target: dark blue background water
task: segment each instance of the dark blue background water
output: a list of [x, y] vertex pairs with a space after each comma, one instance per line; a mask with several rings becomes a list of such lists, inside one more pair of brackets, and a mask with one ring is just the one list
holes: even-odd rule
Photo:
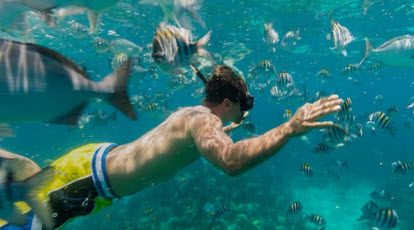
[[[413, 229], [414, 191], [409, 192], [408, 185], [414, 178], [391, 174], [391, 162], [397, 160], [414, 161], [413, 152], [414, 130], [404, 126], [409, 119], [414, 120], [413, 110], [405, 109], [414, 95], [414, 71], [408, 68], [384, 67], [376, 71], [364, 71], [348, 76], [341, 74], [342, 68], [348, 64], [360, 62], [364, 54], [364, 37], [368, 37], [375, 48], [391, 38], [413, 32], [414, 4], [410, 1], [376, 1], [369, 9], [367, 15], [363, 15], [362, 1], [217, 1], [204, 1], [201, 10], [201, 17], [206, 21], [207, 31], [194, 23], [194, 35], [200, 39], [210, 28], [213, 35], [207, 49], [211, 54], [219, 54], [226, 59], [236, 59], [234, 66], [247, 75], [252, 64], [264, 59], [271, 59], [277, 71], [285, 70], [292, 74], [294, 81], [306, 88], [310, 97], [317, 91], [336, 93], [345, 98], [350, 97], [353, 102], [353, 111], [364, 124], [367, 120], [368, 114], [395, 106], [400, 109], [391, 119], [398, 130], [395, 137], [386, 132], [372, 133], [367, 129], [364, 136], [324, 157], [316, 157], [311, 151], [321, 138], [321, 132], [314, 130], [307, 135], [308, 143], [297, 138], [292, 140], [276, 155], [260, 166], [236, 178], [228, 177], [204, 160], [199, 160], [166, 182], [147, 189], [136, 195], [119, 200], [112, 206], [95, 215], [80, 218], [66, 225], [66, 229], [202, 229], [207, 227], [209, 218], [202, 208], [206, 203], [225, 204], [231, 208], [220, 217], [220, 222], [210, 227], [218, 229], [304, 229], [286, 222], [284, 218], [288, 205], [296, 199], [302, 202], [305, 213], [319, 213], [327, 219], [327, 229], [371, 229], [372, 225], [355, 220], [361, 215], [360, 209], [369, 198], [369, 193], [379, 187], [387, 187], [397, 199], [392, 205], [400, 216], [400, 229]], [[137, 108], [140, 120], [132, 122], [119, 113], [116, 121], [92, 128], [71, 129], [66, 126], [37, 124], [22, 124], [14, 126], [16, 137], [2, 139], [1, 147], [29, 157], [42, 166], [76, 146], [91, 142], [108, 142], [125, 143], [133, 140], [153, 128], [178, 107], [196, 105], [202, 101], [202, 95], [191, 96], [195, 90], [203, 87], [200, 81], [178, 89], [169, 87], [168, 82], [171, 77], [158, 71], [159, 78], [155, 79], [144, 73], [134, 73], [129, 85], [129, 95], [153, 95], [157, 92], [168, 93], [168, 113], [152, 112]], [[97, 54], [92, 45], [93, 35], [78, 36], [72, 34], [69, 26], [71, 19], [87, 25], [86, 16], [76, 16], [59, 21], [57, 28], [49, 28], [43, 25], [32, 33], [36, 42], [58, 51], [86, 67], [93, 78], [99, 80], [112, 71], [106, 56]], [[115, 7], [103, 13], [97, 36], [114, 40], [117, 36], [107, 34], [110, 29], [118, 35], [145, 48], [151, 42], [156, 27], [164, 18], [159, 7], [138, 4], [134, 1], [120, 1]], [[282, 116], [286, 108], [295, 111], [306, 100], [273, 100], [268, 89], [262, 92], [251, 88], [251, 92], [257, 97], [255, 107], [249, 118], [257, 127], [258, 135], [286, 121]], [[263, 26], [264, 22], [272, 22], [281, 37], [289, 30], [300, 30], [301, 38], [295, 48], [289, 51], [277, 47], [275, 54], [263, 40]], [[348, 58], [329, 50], [334, 44], [325, 37], [330, 32], [330, 19], [335, 19], [348, 28], [357, 39], [348, 46]], [[321, 176], [320, 172], [332, 166], [334, 160], [347, 160], [351, 168], [341, 173], [341, 180], [335, 180]], [[309, 180], [300, 173], [299, 165], [304, 162], [311, 162], [317, 175]], [[101, 109], [108, 113], [115, 110], [109, 104], [101, 103], [91, 105], [86, 112], [91, 112]], [[323, 82], [316, 74], [324, 67], [331, 71], [332, 77]], [[250, 136], [242, 128], [231, 134], [235, 141]], [[149, 208], [154, 209], [150, 215], [144, 211]], [[374, 100], [380, 94], [384, 100]]]

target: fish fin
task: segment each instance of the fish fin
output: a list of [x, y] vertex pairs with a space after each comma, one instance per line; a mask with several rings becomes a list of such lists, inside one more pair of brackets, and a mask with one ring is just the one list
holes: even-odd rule
[[365, 37], [365, 46], [366, 46], [364, 58], [362, 59], [358, 65], [358, 68], [371, 54], [373, 49], [372, 45], [367, 37]]
[[57, 23], [56, 22], [56, 17], [55, 19], [54, 15], [51, 10], [47, 10], [40, 12], [40, 17], [42, 21], [50, 27], [55, 27]]
[[67, 7], [58, 9], [54, 11], [54, 16], [55, 16], [62, 19], [68, 16], [71, 16], [84, 13], [86, 10], [85, 8], [73, 6], [74, 7]]
[[127, 84], [129, 77], [131, 69], [131, 59], [129, 58], [123, 65], [112, 73], [105, 77], [101, 84], [106, 85], [113, 85], [114, 89], [114, 93], [109, 99], [110, 104], [122, 112], [132, 120], [136, 120], [137, 118], [136, 114], [132, 106], [127, 94]]
[[51, 213], [51, 210], [47, 206], [42, 204], [37, 200], [36, 196], [38, 192], [39, 188], [40, 188], [51, 181], [54, 177], [55, 173], [54, 167], [49, 166], [41, 170], [42, 171], [23, 181], [22, 183], [25, 188], [26, 194], [26, 198], [25, 200], [42, 223], [42, 225], [48, 229], [52, 228], [54, 224]]
[[8, 124], [4, 123], [0, 123], [0, 137], [14, 137], [15, 135], [12, 129]]
[[210, 30], [209, 32], [200, 39], [197, 41], [196, 46], [199, 48], [205, 45], [209, 42], [211, 35], [212, 31]]
[[343, 56], [347, 57], [347, 50], [346, 49], [342, 49], [341, 52]]
[[76, 107], [68, 113], [55, 119], [52, 121], [50, 121], [50, 123], [55, 124], [63, 124], [75, 126], [76, 125], [81, 114], [85, 107], [86, 107], [87, 103], [83, 103]]
[[96, 30], [97, 30], [98, 13], [94, 11], [90, 10], [88, 10], [87, 13], [90, 26], [90, 33], [93, 34], [97, 32]]

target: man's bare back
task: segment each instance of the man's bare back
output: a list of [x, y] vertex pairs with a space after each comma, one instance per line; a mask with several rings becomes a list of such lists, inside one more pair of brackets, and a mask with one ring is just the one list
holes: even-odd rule
[[199, 158], [200, 156], [195, 145], [191, 130], [194, 129], [192, 121], [196, 115], [204, 114], [211, 117], [211, 124], [222, 126], [221, 120], [216, 116], [212, 114], [210, 109], [204, 106], [196, 106], [183, 108], [172, 114], [162, 123], [138, 139], [128, 144], [118, 146], [109, 153], [107, 157], [107, 170], [110, 182], [116, 194], [121, 196], [133, 194], [141, 190], [150, 185], [172, 177], [176, 173]]

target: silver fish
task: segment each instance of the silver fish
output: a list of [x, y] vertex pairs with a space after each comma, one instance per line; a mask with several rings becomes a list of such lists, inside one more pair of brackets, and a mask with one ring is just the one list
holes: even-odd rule
[[192, 36], [191, 31], [162, 23], [161, 23], [157, 29], [153, 41], [153, 46], [152, 57], [162, 71], [173, 74], [179, 74], [185, 72], [182, 68], [191, 64], [196, 64], [197, 60], [197, 56], [210, 57], [210, 53], [202, 48], [210, 40], [211, 30], [206, 35], [196, 42], [192, 42]]
[[67, 58], [52, 50], [35, 44], [14, 42], [0, 39], [0, 90], [1, 94], [0, 103], [4, 106], [0, 113], [0, 121], [7, 123], [16, 122], [40, 122], [76, 125], [78, 117], [90, 100], [98, 98], [107, 101], [127, 115], [130, 119], [136, 119], [136, 115], [127, 96], [126, 88], [130, 70], [130, 61], [126, 62], [120, 69], [110, 74], [106, 78], [99, 82], [92, 81], [84, 70]]
[[340, 52], [345, 56], [347, 56], [346, 46], [347, 46], [355, 39], [347, 28], [343, 26], [338, 22], [334, 20], [331, 20], [331, 23], [332, 35], [334, 43], [334, 47], [330, 49], [334, 49]]
[[371, 57], [375, 58], [383, 64], [388, 66], [409, 67], [414, 67], [414, 36], [408, 35], [404, 35], [402, 36], [396, 37], [384, 43], [379, 47], [374, 49], [371, 44], [368, 38], [365, 38], [366, 48], [365, 52], [365, 56], [358, 65], [360, 65], [367, 59]]
[[266, 43], [270, 45], [275, 44], [279, 42], [279, 36], [278, 34], [273, 27], [273, 24], [271, 23], [265, 23], [264, 26], [265, 39]]
[[331, 126], [324, 129], [324, 139], [327, 144], [334, 147], [340, 147], [345, 146], [343, 145], [351, 140], [349, 132], [344, 128], [343, 127], [338, 125], [333, 125], [335, 126]]
[[164, 14], [164, 21], [167, 22], [171, 20], [178, 26], [190, 29], [192, 28], [191, 22], [188, 17], [189, 17], [197, 22], [205, 29], [205, 23], [198, 12], [201, 7], [201, 0], [141, 0], [140, 3], [142, 4], [146, 4], [159, 5]]
[[22, 225], [24, 224], [25, 218], [22, 214], [15, 209], [14, 202], [23, 201], [29, 205], [45, 227], [53, 226], [53, 222], [50, 210], [45, 206], [39, 203], [39, 201], [35, 199], [35, 191], [41, 186], [43, 186], [51, 180], [54, 176], [54, 171], [52, 167], [48, 167], [40, 171], [40, 168], [33, 162], [26, 158], [21, 157], [3, 150], [0, 150], [0, 218], [13, 224]]
[[[22, 4], [32, 9], [40, 12], [47, 17], [46, 22], [49, 24], [54, 24], [54, 18], [50, 16], [64, 17], [72, 15], [81, 13], [85, 11], [88, 13], [88, 17], [91, 31], [95, 31], [97, 23], [98, 16], [98, 12], [99, 12], [114, 5], [120, 0], [101, 0], [97, 1], [85, 0], [20, 0]], [[56, 15], [54, 14], [53, 10], [58, 10]]]

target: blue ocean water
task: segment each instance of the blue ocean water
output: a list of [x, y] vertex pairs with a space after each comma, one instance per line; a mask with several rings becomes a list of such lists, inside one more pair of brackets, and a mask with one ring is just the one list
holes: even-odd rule
[[[397, 130], [395, 136], [381, 130], [374, 132], [364, 128], [364, 135], [324, 156], [316, 156], [312, 151], [322, 138], [320, 130], [313, 130], [303, 138], [292, 139], [279, 153], [261, 165], [237, 177], [229, 177], [202, 159], [189, 166], [169, 180], [151, 187], [133, 196], [120, 199], [111, 206], [95, 214], [77, 218], [66, 225], [65, 229], [308, 229], [315, 227], [286, 219], [286, 212], [291, 202], [298, 200], [303, 204], [303, 213], [318, 213], [327, 220], [326, 229], [372, 229], [372, 223], [358, 221], [362, 206], [371, 199], [369, 194], [377, 188], [387, 188], [395, 198], [389, 205], [399, 213], [399, 229], [414, 229], [414, 191], [407, 186], [414, 181], [414, 176], [404, 176], [392, 173], [391, 162], [399, 160], [413, 163], [414, 110], [406, 108], [414, 99], [414, 69], [386, 66], [371, 70], [368, 62], [364, 70], [348, 75], [342, 74], [342, 69], [349, 64], [357, 63], [363, 58], [365, 49], [364, 37], [368, 37], [375, 48], [393, 37], [414, 33], [413, 19], [414, 3], [406, 0], [385, 1], [332, 1], [322, 0], [304, 1], [283, 0], [277, 1], [237, 0], [225, 1], [209, 0], [201, 5], [200, 14], [206, 24], [206, 29], [193, 22], [193, 34], [198, 39], [212, 29], [212, 37], [206, 48], [219, 62], [230, 63], [247, 77], [250, 69], [261, 60], [271, 60], [277, 72], [284, 70], [291, 74], [299, 89], [305, 96], [281, 99], [271, 95], [270, 90], [275, 78], [263, 91], [250, 84], [250, 92], [256, 96], [255, 105], [248, 119], [257, 128], [252, 134], [242, 127], [230, 134], [235, 141], [261, 134], [285, 122], [283, 115], [286, 109], [294, 110], [311, 99], [316, 92], [335, 93], [342, 97], [352, 99], [353, 113], [364, 126], [370, 113], [395, 107], [399, 109], [390, 119]], [[108, 120], [96, 125], [87, 124], [83, 127], [72, 128], [67, 126], [46, 124], [17, 124], [13, 126], [15, 137], [2, 139], [0, 147], [29, 157], [43, 167], [74, 147], [91, 142], [107, 142], [126, 143], [136, 139], [163, 121], [167, 116], [181, 107], [199, 104], [203, 98], [202, 93], [198, 93], [203, 86], [190, 72], [185, 77], [186, 81], [179, 81], [174, 77], [155, 69], [157, 77], [148, 70], [153, 65], [144, 59], [143, 70], [134, 71], [129, 84], [129, 97], [138, 99], [134, 105], [139, 117], [138, 121], [131, 121], [118, 112], [115, 120]], [[99, 80], [112, 71], [110, 55], [97, 53], [92, 41], [98, 36], [112, 41], [117, 38], [127, 39], [142, 47], [142, 56], [149, 52], [155, 30], [164, 17], [160, 7], [127, 0], [121, 0], [113, 7], [102, 13], [97, 34], [92, 35], [74, 30], [72, 25], [76, 22], [87, 27], [87, 19], [85, 15], [67, 17], [58, 21], [57, 26], [52, 28], [45, 25], [36, 17], [31, 18], [31, 24], [40, 24], [32, 33], [32, 41], [58, 51], [85, 68], [94, 79]], [[330, 23], [332, 18], [347, 27], [356, 39], [347, 47], [348, 57], [332, 51], [333, 41], [326, 38], [331, 31]], [[289, 31], [300, 30], [300, 39], [294, 47], [286, 49], [277, 44], [275, 51], [264, 40], [263, 23], [272, 22], [281, 39]], [[227, 205], [229, 209], [213, 224], [209, 224], [210, 218], [204, 208], [206, 204]], [[339, 172], [339, 180], [322, 174], [325, 170], [334, 168], [337, 160], [348, 161], [350, 168]], [[92, 103], [84, 114], [100, 111], [110, 114], [116, 109], [105, 103]], [[306, 178], [299, 170], [303, 161], [311, 163], [315, 172], [313, 178]], [[324, 79], [316, 75], [322, 68], [331, 71], [331, 77]], [[364, 2], [368, 2], [368, 12], [364, 14]], [[155, 103], [155, 111], [147, 108]]]

